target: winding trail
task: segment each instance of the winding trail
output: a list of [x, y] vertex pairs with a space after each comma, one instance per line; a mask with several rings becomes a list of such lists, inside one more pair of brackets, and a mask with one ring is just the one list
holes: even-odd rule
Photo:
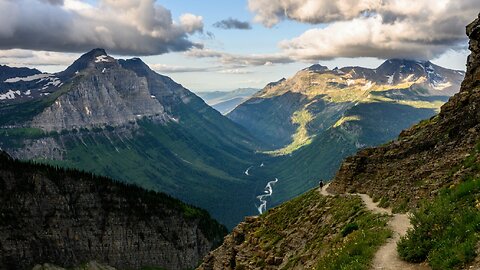
[[[377, 203], [374, 203], [371, 197], [365, 194], [350, 194], [360, 196], [367, 208], [367, 209], [375, 213], [382, 214], [387, 214], [391, 216], [391, 218], [388, 224], [393, 232], [392, 237], [388, 239], [386, 243], [382, 246], [379, 249], [375, 255], [372, 266], [372, 269], [379, 270], [430, 270], [429, 266], [421, 264], [414, 264], [406, 262], [400, 259], [396, 249], [397, 243], [400, 239], [400, 237], [405, 235], [407, 231], [411, 226], [410, 220], [408, 214], [392, 214], [391, 209], [382, 208], [377, 205]], [[334, 194], [328, 192], [327, 189], [329, 187], [330, 183], [323, 187], [323, 189], [319, 190], [322, 195], [327, 196], [333, 196]]]

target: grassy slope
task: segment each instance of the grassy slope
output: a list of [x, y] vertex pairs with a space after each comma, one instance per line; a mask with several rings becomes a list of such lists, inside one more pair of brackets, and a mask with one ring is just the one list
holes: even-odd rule
[[43, 161], [58, 165], [79, 168], [115, 178], [129, 183], [133, 183], [146, 188], [164, 192], [185, 201], [209, 210], [213, 216], [228, 226], [232, 227], [245, 215], [253, 214], [253, 197], [248, 188], [251, 184], [250, 180], [244, 177], [242, 168], [250, 166], [247, 162], [248, 152], [234, 151], [229, 152], [228, 147], [234, 147], [218, 142], [213, 148], [206, 139], [202, 141], [180, 125], [172, 123], [167, 126], [158, 125], [146, 120], [140, 123], [140, 128], [134, 132], [133, 137], [124, 136], [112, 130], [105, 129], [94, 132], [90, 131], [82, 131], [74, 136], [63, 140], [66, 144], [67, 155], [64, 161]]
[[347, 112], [344, 117], [354, 117], [359, 120], [345, 122], [341, 125], [330, 129], [316, 136], [310, 144], [289, 155], [275, 159], [269, 168], [271, 177], [278, 177], [280, 181], [275, 187], [275, 191], [272, 198], [276, 204], [294, 197], [317, 185], [320, 179], [331, 179], [339, 167], [344, 158], [355, 153], [359, 146], [375, 146], [386, 142], [398, 135], [400, 131], [419, 121], [435, 114], [435, 110], [414, 108], [409, 106], [392, 103], [369, 103], [358, 105]]
[[[279, 269], [353, 269], [360, 270], [369, 268], [375, 252], [391, 233], [387, 226], [388, 217], [371, 213], [364, 207], [360, 198], [355, 196], [323, 197], [316, 190], [312, 190], [276, 208], [272, 209], [251, 223], [245, 223], [240, 231], [244, 231], [244, 240], [237, 242], [235, 258], [235, 269], [249, 269], [253, 267], [257, 269], [263, 269], [270, 263], [269, 258], [283, 258]], [[235, 243], [235, 239], [241, 237], [234, 231], [226, 240], [227, 245]], [[232, 246], [225, 247], [225, 243], [220, 249], [214, 252], [214, 256], [223, 254], [224, 249], [228, 250]]]
[[400, 242], [398, 248], [400, 254], [406, 261], [419, 262], [427, 260], [433, 270], [464, 269], [478, 256], [478, 243], [480, 239], [480, 179], [477, 175], [480, 171], [480, 144], [463, 162], [461, 168], [452, 168], [452, 174], [461, 169], [469, 169], [472, 176], [465, 176], [462, 182], [455, 184], [443, 189], [433, 201], [424, 202], [421, 208], [415, 211], [412, 218], [413, 229]]
[[13, 148], [22, 147], [24, 139], [35, 139], [51, 137], [66, 146], [66, 155], [64, 161], [36, 160], [43, 162], [90, 171], [150, 189], [164, 192], [182, 200], [209, 210], [214, 217], [229, 227], [233, 227], [246, 215], [255, 214], [255, 179], [244, 176], [244, 169], [255, 163], [259, 155], [255, 155], [251, 145], [251, 139], [240, 132], [236, 126], [227, 119], [221, 118], [224, 122], [219, 122], [216, 111], [209, 109], [201, 114], [190, 111], [188, 108], [181, 112], [181, 124], [172, 122], [167, 125], [160, 125], [148, 120], [139, 121], [139, 129], [131, 129], [133, 134], [111, 127], [101, 129], [45, 133], [39, 129], [30, 128], [0, 129], [0, 140], [3, 144]]

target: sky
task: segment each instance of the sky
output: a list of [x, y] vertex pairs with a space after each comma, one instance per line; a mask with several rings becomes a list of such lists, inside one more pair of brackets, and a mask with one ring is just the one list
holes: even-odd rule
[[480, 1], [476, 0], [238, 0], [221, 1], [211, 0], [0, 0], [0, 64], [34, 67], [46, 72], [61, 71], [83, 53], [95, 48], [104, 48], [110, 54], [118, 58], [140, 57], [155, 71], [171, 77], [192, 91], [230, 90], [247, 87], [263, 88], [267, 83], [292, 76], [299, 70], [316, 63], [330, 67], [361, 66], [373, 68], [390, 58], [403, 58], [419, 60], [430, 60], [436, 64], [453, 69], [464, 70], [468, 51], [468, 41], [465, 35], [465, 26], [476, 18], [480, 9]]

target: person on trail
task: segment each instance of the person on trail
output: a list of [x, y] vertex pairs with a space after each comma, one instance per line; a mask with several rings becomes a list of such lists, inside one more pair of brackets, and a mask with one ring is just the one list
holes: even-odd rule
[[322, 190], [324, 185], [323, 180], [320, 180], [319, 184], [320, 190]]

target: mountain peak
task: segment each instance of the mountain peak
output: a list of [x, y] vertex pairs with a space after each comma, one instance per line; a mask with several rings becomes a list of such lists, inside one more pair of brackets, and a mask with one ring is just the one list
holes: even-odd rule
[[444, 78], [439, 74], [438, 66], [434, 65], [429, 61], [423, 60], [401, 59], [397, 58], [387, 60], [383, 63], [379, 67], [375, 69], [377, 74], [388, 77], [388, 84], [396, 83], [404, 79], [404, 76], [414, 75], [414, 78], [419, 78], [423, 76], [427, 77], [429, 80], [437, 82], [443, 82]]
[[329, 69], [328, 67], [320, 65], [321, 64], [314, 64], [309, 67], [304, 69], [306, 71], [321, 72], [328, 71]]
[[432, 63], [429, 62], [431, 61], [423, 60], [405, 59], [397, 58], [393, 58], [387, 60], [379, 66], [379, 68], [386, 67], [391, 67], [398, 68], [404, 66], [411, 67], [409, 66], [418, 65], [426, 66]]
[[71, 65], [64, 71], [59, 74], [59, 76], [64, 77], [73, 77], [76, 73], [91, 67], [101, 64], [116, 63], [115, 59], [107, 54], [105, 50], [101, 48], [96, 48], [84, 54], [79, 58]]
[[267, 84], [266, 88], [273, 87], [274, 87], [284, 82], [285, 81], [287, 80], [284, 78], [281, 79], [275, 82], [271, 82]]
[[135, 72], [138, 76], [145, 77], [151, 73], [153, 72], [148, 65], [139, 58], [135, 57], [137, 58], [133, 58], [124, 60], [123, 59], [119, 60], [119, 63], [123, 68], [131, 70]]
[[103, 55], [107, 56], [108, 55], [104, 49], [102, 48], [97, 48], [93, 49], [85, 54], [86, 55], [92, 55], [96, 57], [99, 56]]
[[108, 55], [104, 49], [100, 48], [96, 48], [82, 55], [76, 62], [78, 61], [86, 63], [95, 62], [95, 63], [106, 62], [113, 62], [111, 61], [115, 59], [114, 58]]

